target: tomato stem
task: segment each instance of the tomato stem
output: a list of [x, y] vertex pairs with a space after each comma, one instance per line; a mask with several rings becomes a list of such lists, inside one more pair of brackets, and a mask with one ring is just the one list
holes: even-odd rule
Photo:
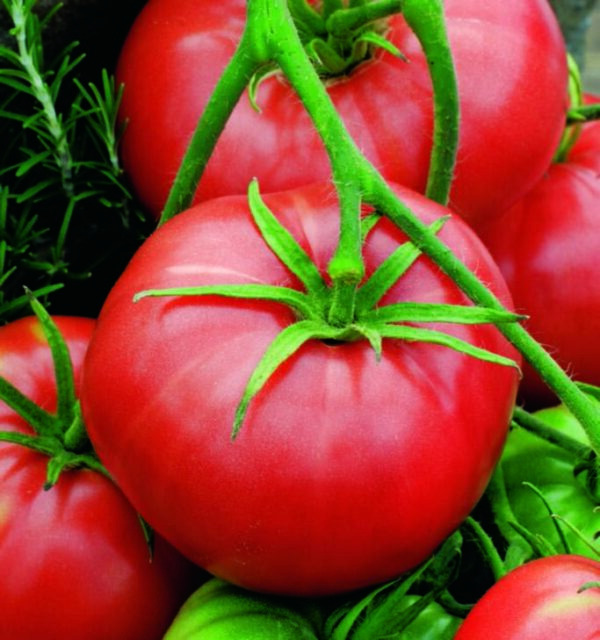
[[552, 427], [543, 420], [516, 406], [513, 413], [513, 419], [518, 426], [555, 445], [579, 458], [584, 458], [589, 454], [590, 450], [588, 446], [565, 434], [558, 429]]
[[494, 522], [502, 536], [508, 545], [503, 565], [508, 572], [531, 559], [533, 555], [533, 550], [525, 538], [512, 525], [518, 521], [509, 501], [502, 467], [499, 463], [494, 471], [486, 489], [486, 495], [492, 511]]
[[335, 37], [342, 38], [348, 34], [372, 22], [386, 18], [398, 13], [402, 10], [402, 0], [376, 0], [363, 5], [350, 8], [344, 8], [333, 13], [328, 19], [326, 23], [328, 32]]
[[464, 523], [472, 532], [475, 536], [490, 568], [495, 581], [497, 581], [504, 576], [507, 572], [505, 565], [492, 539], [478, 522], [472, 517], [468, 517]]
[[[499, 300], [475, 274], [458, 259], [446, 245], [401, 202], [397, 198], [385, 181], [378, 173], [373, 172], [369, 179], [364, 179], [365, 189], [369, 189], [365, 196], [365, 200], [387, 215], [409, 238], [422, 252], [430, 257], [461, 289], [476, 305], [498, 310], [506, 309]], [[520, 323], [501, 323], [496, 326], [520, 352], [581, 423], [589, 438], [592, 447], [596, 453], [600, 455], [600, 417], [597, 406], [571, 379], [540, 343], [535, 340]]]
[[[554, 164], [566, 161], [572, 148], [580, 137], [582, 126], [585, 121], [585, 117], [581, 118], [583, 114], [579, 111], [583, 105], [583, 87], [579, 69], [573, 57], [568, 55], [569, 77], [569, 97], [570, 105], [565, 128], [558, 147], [553, 159]], [[573, 117], [576, 113], [581, 117]]]
[[447, 204], [455, 168], [459, 137], [459, 98], [454, 65], [446, 30], [443, 4], [441, 0], [402, 0], [403, 16], [417, 37], [425, 54], [433, 86], [434, 118], [433, 146], [431, 155], [426, 194], [431, 199], [442, 204]]
[[180, 165], [159, 221], [159, 227], [175, 215], [189, 207], [194, 197], [198, 183], [221, 133], [231, 113], [255, 74], [270, 61], [266, 53], [252, 44], [263, 41], [253, 37], [254, 28], [245, 31], [237, 49], [218, 82], [205, 108]]

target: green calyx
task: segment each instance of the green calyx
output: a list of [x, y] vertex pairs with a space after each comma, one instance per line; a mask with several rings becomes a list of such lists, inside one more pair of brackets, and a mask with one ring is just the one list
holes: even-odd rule
[[[193, 287], [145, 290], [134, 295], [134, 302], [147, 297], [217, 295], [230, 298], [276, 301], [294, 310], [297, 320], [281, 331], [268, 347], [249, 380], [236, 412], [232, 433], [232, 438], [238, 434], [251, 401], [279, 367], [309, 341], [318, 340], [330, 343], [341, 343], [365, 340], [372, 346], [376, 359], [381, 359], [384, 338], [440, 344], [482, 360], [518, 368], [514, 361], [477, 347], [443, 332], [413, 325], [428, 322], [471, 324], [516, 322], [524, 318], [506, 311], [472, 306], [406, 302], [378, 306], [385, 294], [414, 263], [422, 253], [410, 242], [405, 242], [383, 261], [367, 280], [354, 283], [344, 277], [328, 284], [313, 261], [290, 233], [280, 223], [261, 198], [257, 182], [253, 180], [249, 189], [249, 205], [254, 220], [270, 250], [302, 283], [304, 291], [273, 285], [244, 284], [240, 285], [212, 285]], [[363, 240], [380, 218], [376, 214], [361, 219]], [[447, 218], [441, 218], [433, 223], [431, 230], [435, 233], [441, 229]]]
[[401, 53], [385, 36], [387, 29], [387, 17], [401, 11], [401, 3], [396, 0], [350, 0], [346, 3], [341, 0], [325, 0], [319, 5], [314, 6], [306, 0], [290, 0], [288, 6], [301, 40], [318, 73], [321, 78], [333, 78], [349, 74], [356, 66], [372, 57], [375, 49], [383, 49], [396, 56], [403, 57]]
[[0, 377], [0, 399], [24, 419], [33, 430], [32, 434], [9, 431], [0, 431], [0, 441], [14, 443], [48, 456], [47, 478], [44, 488], [49, 489], [54, 486], [63, 470], [77, 468], [90, 468], [110, 478], [108, 473], [95, 454], [87, 435], [81, 414], [80, 403], [76, 396], [72, 366], [67, 346], [59, 330], [42, 305], [28, 292], [31, 306], [39, 321], [51, 351], [55, 372], [57, 392], [57, 406], [56, 413], [51, 413], [38, 406], [4, 378]]

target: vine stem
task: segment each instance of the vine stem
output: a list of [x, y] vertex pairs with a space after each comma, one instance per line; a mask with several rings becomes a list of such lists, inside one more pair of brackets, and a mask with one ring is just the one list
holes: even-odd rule
[[[179, 212], [189, 207], [192, 201], [199, 181], [219, 137], [223, 130], [230, 115], [252, 78], [270, 60], [267, 53], [255, 45], [259, 42], [254, 35], [254, 23], [250, 21], [232, 58], [220, 78], [204, 110], [185, 153], [159, 220], [159, 227]], [[249, 20], [253, 14], [251, 10], [253, 2], [249, 0], [248, 13]]]
[[[265, 64], [277, 63], [301, 99], [319, 134], [329, 155], [333, 178], [340, 200], [340, 240], [328, 268], [334, 284], [334, 298], [347, 307], [342, 311], [333, 311], [334, 318], [343, 317], [351, 304], [352, 293], [364, 270], [361, 248], [359, 203], [364, 200], [391, 219], [423, 253], [430, 257], [476, 305], [504, 311], [502, 303], [452, 252], [449, 248], [398, 199], [381, 175], [362, 154], [347, 131], [303, 48], [285, 0], [248, 0], [246, 27], [239, 46], [219, 82], [200, 121], [177, 178], [161, 223], [189, 204], [202, 171], [230, 114], [253, 74]], [[390, 8], [406, 11], [405, 17], [417, 35], [427, 56], [434, 90], [434, 142], [427, 194], [445, 204], [450, 187], [458, 137], [458, 101], [453, 62], [446, 35], [442, 0], [390, 0]], [[542, 346], [518, 323], [500, 323], [497, 327], [519, 351], [581, 423], [595, 452], [600, 455], [600, 418], [597, 409]]]
[[508, 498], [502, 465], [498, 463], [485, 491], [492, 510], [495, 524], [508, 545], [503, 563], [506, 570], [510, 571], [525, 562], [532, 557], [533, 551], [529, 543], [510, 524], [518, 522]]
[[485, 531], [481, 525], [473, 517], [467, 517], [465, 523], [471, 530], [481, 549], [485, 556], [492, 573], [495, 582], [499, 581], [507, 573], [507, 569], [491, 537]]

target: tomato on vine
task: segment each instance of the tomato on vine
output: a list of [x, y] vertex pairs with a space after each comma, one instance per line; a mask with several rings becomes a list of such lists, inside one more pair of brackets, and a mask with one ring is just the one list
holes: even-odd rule
[[[91, 438], [99, 455], [134, 505], [153, 527], [189, 558], [221, 578], [258, 591], [311, 595], [348, 591], [389, 579], [421, 562], [459, 525], [481, 495], [504, 444], [518, 379], [513, 360], [519, 356], [491, 322], [514, 321], [513, 315], [472, 306], [454, 283], [415, 249], [389, 220], [363, 211], [364, 255], [367, 276], [357, 291], [346, 323], [329, 313], [338, 301], [325, 273], [339, 236], [339, 203], [332, 183], [320, 183], [260, 197], [232, 196], [206, 201], [163, 224], [142, 246], [116, 284], [103, 307], [85, 363], [81, 402]], [[496, 267], [474, 233], [458, 218], [447, 219], [448, 210], [400, 187], [395, 192], [510, 306], [510, 299]]]
[[[543, 175], [560, 140], [567, 107], [567, 72], [565, 48], [555, 16], [546, 0], [487, 0], [445, 0], [446, 23], [458, 79], [461, 111], [460, 145], [450, 202], [453, 208], [475, 225], [513, 204]], [[195, 0], [150, 0], [136, 20], [123, 47], [116, 75], [125, 86], [120, 117], [127, 123], [122, 145], [124, 164], [142, 201], [158, 217], [199, 117], [244, 29], [247, 4], [242, 0], [228, 0], [220, 4]], [[288, 3], [307, 51], [315, 63], [333, 103], [359, 148], [387, 179], [424, 192], [428, 175], [432, 133], [432, 87], [423, 50], [400, 12], [403, 2], [372, 2], [373, 7], [388, 6], [388, 17], [371, 23], [366, 15], [342, 31], [350, 16], [345, 7], [327, 16], [328, 8], [301, 0]], [[258, 176], [264, 193], [287, 189], [330, 177], [326, 152], [303, 106], [285, 78], [268, 66], [259, 70], [262, 79], [252, 100], [245, 94], [234, 109], [197, 189], [197, 198], [202, 200], [224, 195], [245, 193], [251, 179]], [[352, 18], [363, 9], [352, 7]]]

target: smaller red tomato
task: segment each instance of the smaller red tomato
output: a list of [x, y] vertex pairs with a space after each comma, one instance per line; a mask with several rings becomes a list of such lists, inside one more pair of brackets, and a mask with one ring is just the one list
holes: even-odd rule
[[[49, 640], [155, 640], [161, 638], [178, 608], [197, 583], [197, 570], [162, 539], [156, 539], [154, 558], [152, 562], [137, 514], [114, 483], [105, 475], [86, 467], [62, 470], [54, 487], [44, 490], [50, 457], [14, 442], [1, 441], [0, 446], [0, 563], [3, 575], [0, 585], [0, 639], [5, 640], [30, 640], [34, 638]], [[57, 389], [53, 359], [41, 326], [35, 317], [27, 317], [0, 328], [0, 390], [6, 392], [7, 381], [51, 416], [57, 411]], [[83, 318], [56, 317], [55, 322], [70, 352], [76, 382], [95, 321]], [[0, 431], [6, 437], [35, 435], [31, 427], [6, 404], [0, 401]], [[51, 435], [37, 435], [36, 440], [45, 438], [49, 449], [60, 446], [62, 435], [58, 431]]]
[[556, 555], [535, 560], [520, 566], [496, 583], [473, 608], [459, 629], [454, 640], [543, 640], [568, 638], [572, 640], [597, 640], [600, 635], [600, 562], [576, 555]]
[[[579, 139], [563, 161], [554, 163], [543, 178], [529, 194], [497, 220], [492, 221], [480, 234], [500, 267], [511, 291], [516, 310], [530, 316], [525, 325], [535, 338], [551, 351], [561, 365], [578, 381], [600, 384], [600, 264], [598, 258], [600, 247], [600, 216], [597, 211], [600, 200], [600, 122], [586, 124]], [[525, 365], [521, 394], [534, 407], [553, 405], [556, 399], [531, 367]]]

